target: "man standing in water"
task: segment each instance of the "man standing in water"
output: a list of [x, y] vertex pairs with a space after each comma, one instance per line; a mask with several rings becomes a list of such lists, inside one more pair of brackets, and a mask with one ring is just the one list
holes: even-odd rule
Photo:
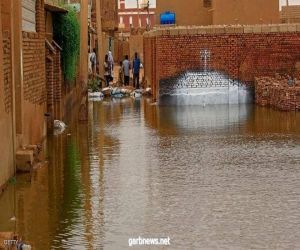
[[141, 63], [139, 57], [138, 59], [138, 55], [136, 51], [135, 56], [133, 62], [133, 86], [137, 89], [139, 89], [139, 81], [140, 67]]
[[96, 75], [96, 68], [97, 60], [96, 49], [94, 48], [90, 54], [89, 57], [91, 68], [92, 74], [94, 78]]
[[123, 71], [124, 75], [124, 84], [125, 86], [129, 86], [129, 73], [131, 68], [130, 63], [128, 59], [128, 54], [127, 56], [126, 54], [125, 59], [122, 64]]

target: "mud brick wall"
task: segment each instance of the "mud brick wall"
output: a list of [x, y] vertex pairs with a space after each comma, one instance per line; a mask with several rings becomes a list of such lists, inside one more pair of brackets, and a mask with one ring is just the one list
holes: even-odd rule
[[102, 25], [102, 29], [105, 31], [113, 31], [117, 28], [118, 22], [118, 2], [115, 0], [101, 0], [101, 11]]
[[[47, 85], [46, 83], [47, 89], [47, 110], [51, 115], [53, 119], [61, 119], [61, 113], [62, 107], [61, 107], [63, 95], [62, 90], [63, 85], [62, 80], [61, 57], [61, 50], [53, 40], [52, 44], [47, 41], [46, 44], [46, 77]], [[47, 119], [50, 121], [52, 119]]]
[[147, 82], [147, 86], [152, 88], [152, 93], [156, 93], [156, 87], [157, 85], [155, 84], [157, 79], [156, 76], [156, 53], [155, 48], [156, 50], [156, 46], [155, 41], [156, 43], [155, 37], [149, 37], [151, 38], [144, 39], [143, 45], [144, 49], [144, 69], [145, 79]]
[[296, 80], [290, 87], [288, 83], [289, 81], [289, 77], [279, 76], [275, 77], [259, 77], [255, 78], [255, 86], [256, 104], [260, 106], [267, 106], [276, 109], [284, 111], [293, 111], [300, 110], [300, 81]]
[[114, 42], [114, 59], [119, 65], [119, 62], [124, 60], [125, 56], [126, 55], [128, 55], [130, 59], [132, 56], [130, 52], [130, 45], [128, 41], [117, 40], [117, 38]]
[[4, 102], [5, 110], [8, 114], [9, 113], [11, 112], [12, 104], [12, 82], [11, 53], [11, 41], [9, 36], [9, 32], [3, 32], [3, 58], [4, 88]]
[[[207, 63], [207, 69], [221, 72], [226, 74], [232, 78], [253, 85], [255, 76], [274, 76], [275, 73], [284, 73], [300, 77], [299, 72], [294, 72], [297, 61], [300, 61], [300, 24], [288, 25], [266, 25], [244, 26], [220, 26], [198, 27], [181, 27], [158, 29], [144, 34], [144, 57], [153, 59], [145, 59], [145, 71], [147, 81], [150, 81], [153, 89], [157, 87], [160, 81], [176, 76], [188, 70], [204, 70], [204, 61], [200, 51], [210, 51], [210, 57]], [[153, 76], [150, 70], [156, 67], [157, 70]], [[154, 42], [154, 46], [149, 45]]]
[[130, 59], [133, 60], [134, 58], [135, 53], [137, 52], [139, 56], [142, 63], [143, 63], [144, 59], [143, 54], [143, 36], [141, 35], [131, 35], [129, 38], [129, 43], [130, 55]]

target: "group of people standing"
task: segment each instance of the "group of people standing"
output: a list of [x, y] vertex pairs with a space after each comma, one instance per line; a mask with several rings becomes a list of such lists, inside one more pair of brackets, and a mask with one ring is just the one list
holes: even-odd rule
[[[132, 63], [129, 60], [129, 59], [128, 55], [125, 55], [125, 59], [124, 60], [120, 62], [119, 77], [119, 83], [120, 85], [129, 86], [130, 78], [130, 74], [132, 70], [133, 80], [133, 87], [138, 89], [140, 88], [139, 84], [139, 80], [140, 72], [141, 62], [138, 56], [138, 53], [135, 53]], [[105, 55], [105, 59], [103, 65], [104, 72], [104, 76], [106, 87], [108, 87], [111, 81], [112, 82], [113, 81], [114, 73], [114, 61], [113, 56], [111, 51], [107, 51], [109, 52]], [[97, 65], [97, 60], [96, 49], [92, 49], [94, 50], [89, 54], [89, 68], [90, 74], [96, 76], [97, 69], [98, 63]]]
[[[125, 86], [129, 86], [130, 76], [130, 71], [132, 68], [133, 82], [133, 87], [137, 89], [139, 89], [139, 78], [140, 72], [141, 62], [139, 58], [137, 53], [136, 52], [132, 63], [133, 64], [130, 63], [128, 55], [126, 55], [124, 60], [120, 64], [119, 79]], [[124, 81], [122, 80], [123, 78], [124, 80]]]

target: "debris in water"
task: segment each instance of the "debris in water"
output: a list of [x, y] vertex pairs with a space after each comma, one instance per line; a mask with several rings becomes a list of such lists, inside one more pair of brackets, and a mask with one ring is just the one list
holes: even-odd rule
[[65, 123], [59, 120], [54, 120], [54, 135], [58, 135], [63, 133], [67, 126]]
[[14, 215], [11, 219], [10, 217], [10, 221], [16, 221], [16, 217]]

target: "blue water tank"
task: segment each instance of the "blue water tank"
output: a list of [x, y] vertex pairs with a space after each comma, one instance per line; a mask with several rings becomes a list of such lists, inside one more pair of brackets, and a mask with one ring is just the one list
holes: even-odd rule
[[161, 13], [160, 16], [160, 24], [162, 25], [171, 24], [175, 24], [176, 20], [176, 14], [172, 12], [168, 11], [167, 12]]

